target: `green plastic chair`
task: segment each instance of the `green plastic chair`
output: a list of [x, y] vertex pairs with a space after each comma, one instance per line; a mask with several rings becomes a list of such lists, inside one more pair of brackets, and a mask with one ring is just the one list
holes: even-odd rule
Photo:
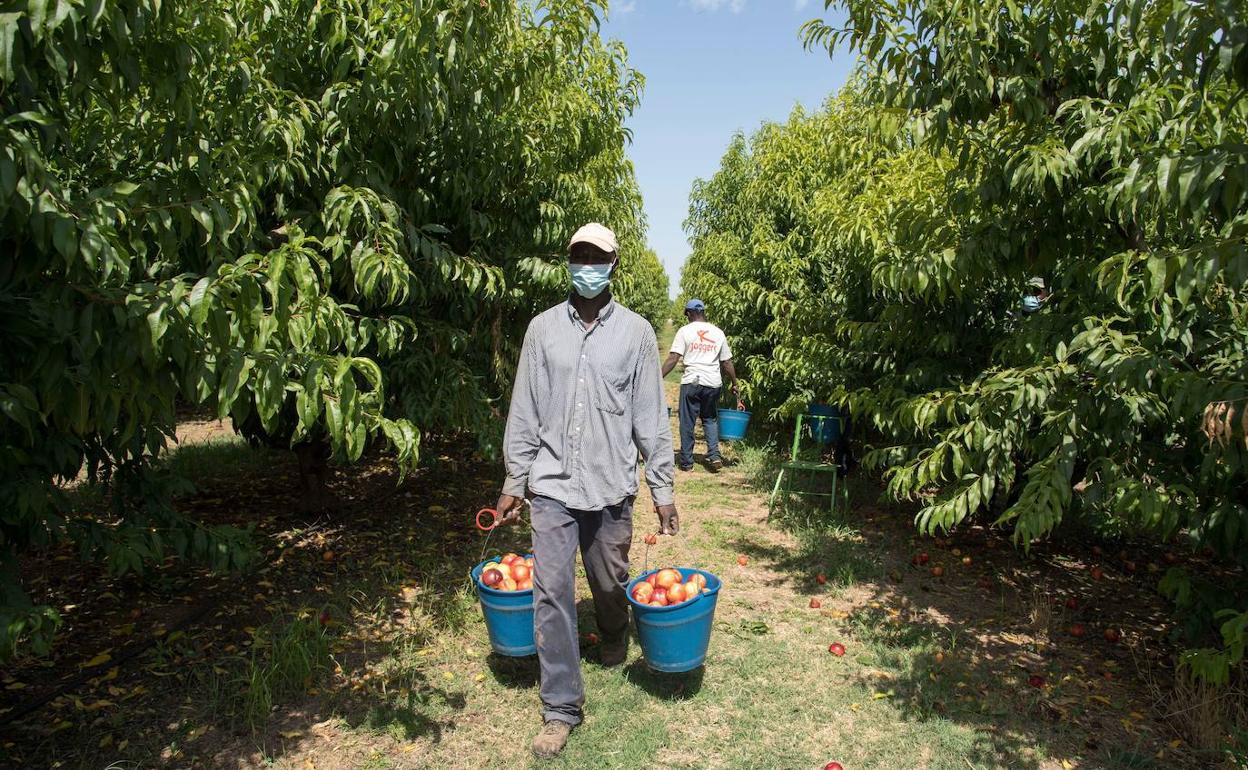
[[[769, 500], [768, 518], [772, 516], [782, 495], [786, 501], [790, 495], [830, 498], [830, 511], [835, 514], [838, 500], [842, 500], [847, 512], [849, 508], [849, 494], [847, 485], [840, 483], [840, 468], [836, 462], [827, 462], [822, 459], [820, 449], [821, 444], [816, 438], [821, 432], [824, 421], [836, 420], [842, 432], [844, 428], [841, 416], [798, 414], [796, 418], [790, 459], [782, 463]], [[804, 473], [812, 479], [819, 474], [830, 474], [832, 483], [830, 492], [795, 490], [791, 487], [793, 478], [797, 473]], [[815, 443], [814, 460], [806, 460], [802, 457], [804, 437]], [[808, 424], [804, 430], [803, 423]]]

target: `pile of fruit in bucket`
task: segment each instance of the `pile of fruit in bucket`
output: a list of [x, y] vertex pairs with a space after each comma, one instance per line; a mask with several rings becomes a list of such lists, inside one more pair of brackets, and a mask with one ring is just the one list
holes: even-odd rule
[[632, 597], [639, 605], [664, 606], [675, 605], [694, 598], [702, 592], [707, 591], [707, 580], [702, 574], [694, 573], [683, 583], [680, 571], [673, 568], [664, 568], [650, 575], [643, 581], [636, 584], [633, 589]]
[[481, 571], [479, 580], [482, 586], [501, 591], [520, 591], [532, 589], [533, 558], [521, 556], [515, 553], [508, 553], [486, 563]]

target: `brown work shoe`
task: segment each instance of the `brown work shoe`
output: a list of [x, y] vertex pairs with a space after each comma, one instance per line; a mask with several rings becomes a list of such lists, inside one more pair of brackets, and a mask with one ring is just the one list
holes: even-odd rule
[[628, 645], [628, 635], [626, 631], [617, 639], [604, 639], [599, 647], [600, 664], [605, 667], [611, 667], [624, 663], [627, 657]]
[[552, 719], [545, 722], [541, 730], [534, 739], [532, 745], [532, 752], [538, 759], [548, 759], [556, 757], [562, 750], [572, 729], [572, 725], [562, 721]]

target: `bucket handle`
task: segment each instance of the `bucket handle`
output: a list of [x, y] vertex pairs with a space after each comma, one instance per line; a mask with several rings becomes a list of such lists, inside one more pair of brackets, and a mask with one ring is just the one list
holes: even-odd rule
[[[485, 532], [489, 532], [499, 526], [499, 513], [496, 509], [487, 507], [481, 509], [476, 513], [475, 520], [475, 525], [478, 530]], [[482, 519], [482, 514], [490, 514], [490, 518], [488, 524], [483, 524]]]
[[[481, 552], [478, 557], [478, 561], [484, 558], [489, 546], [489, 542], [494, 530], [500, 526], [500, 515], [497, 509], [487, 507], [479, 510], [474, 517], [474, 523], [477, 529], [486, 533]], [[485, 522], [481, 521], [484, 514], [489, 514], [489, 519]]]

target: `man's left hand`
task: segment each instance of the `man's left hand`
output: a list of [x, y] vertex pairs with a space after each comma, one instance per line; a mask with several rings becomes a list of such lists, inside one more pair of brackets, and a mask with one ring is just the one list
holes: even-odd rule
[[656, 511], [659, 521], [661, 534], [674, 535], [678, 533], [679, 529], [679, 523], [677, 510], [675, 504], [667, 504], [669, 505], [656, 506]]

